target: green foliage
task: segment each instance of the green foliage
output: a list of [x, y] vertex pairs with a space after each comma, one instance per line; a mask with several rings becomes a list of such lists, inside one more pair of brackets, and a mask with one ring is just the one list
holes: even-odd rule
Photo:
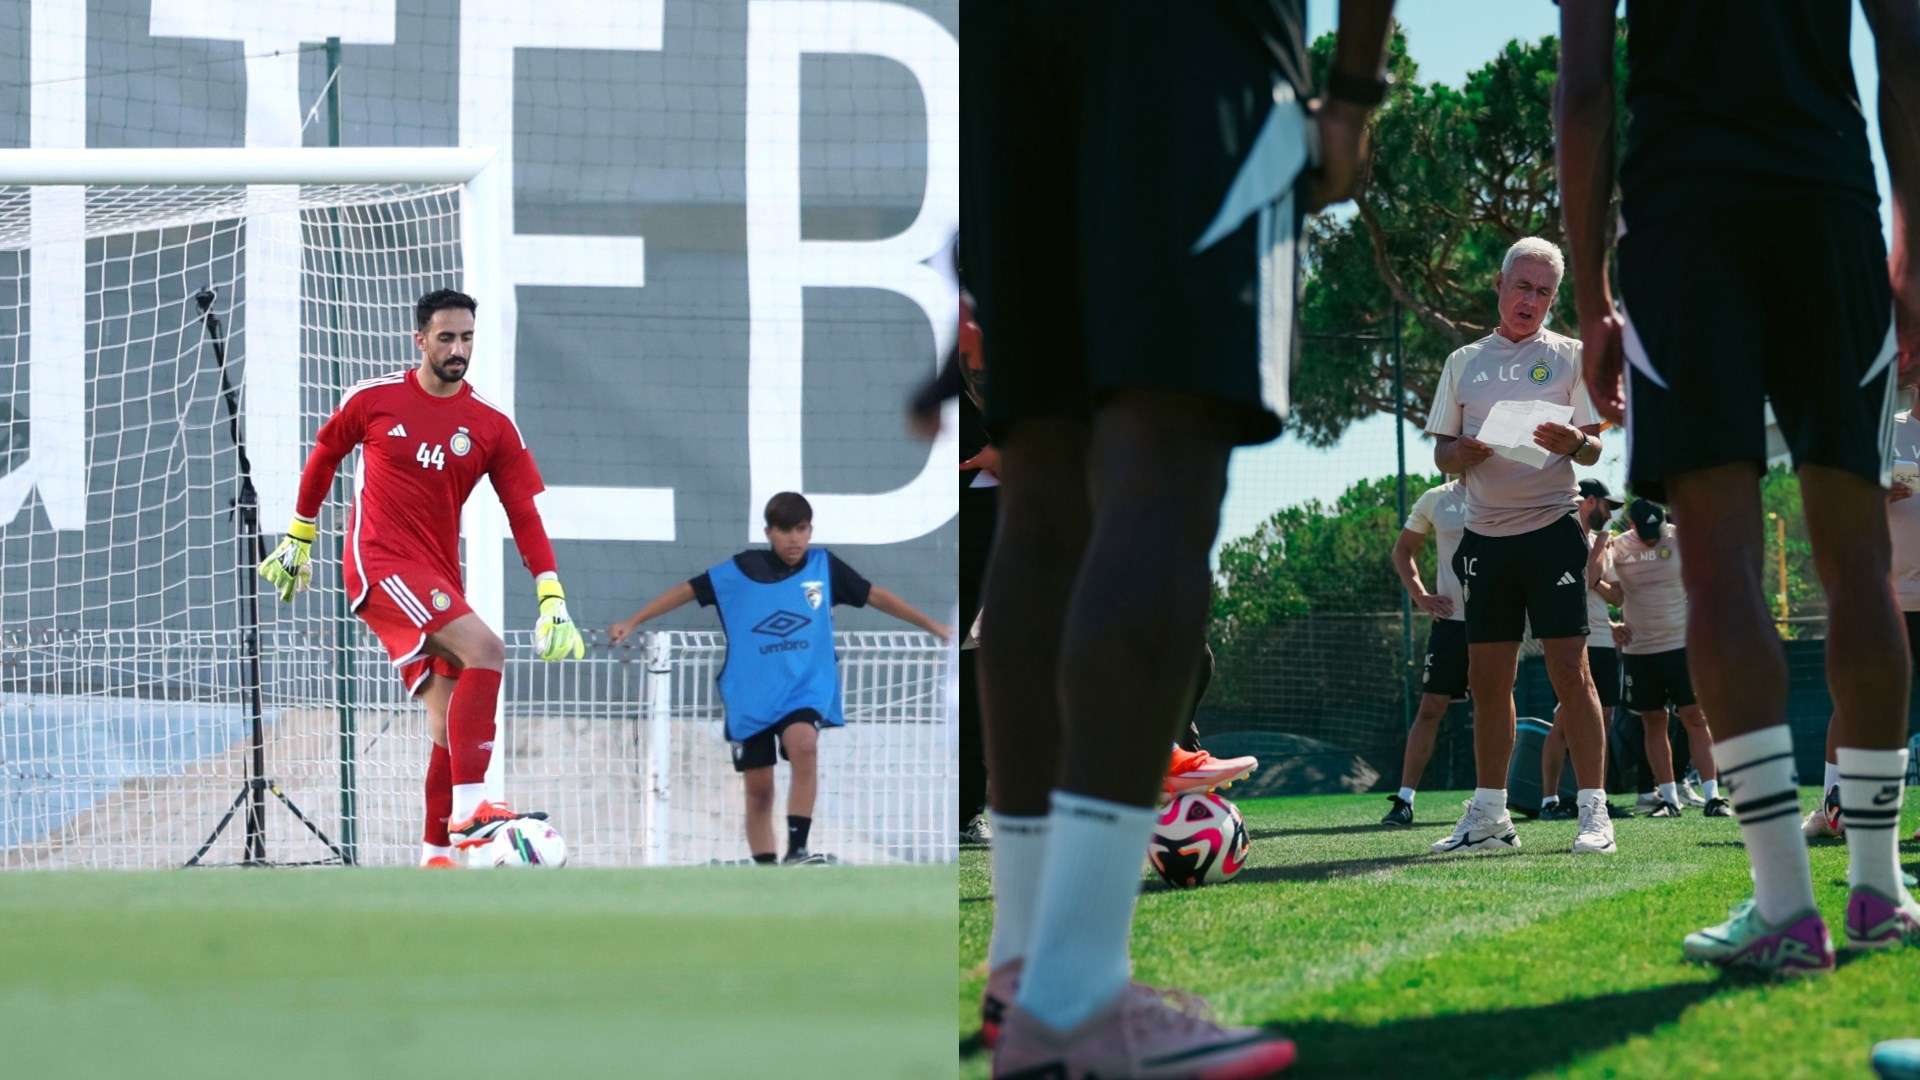
[[[1394, 87], [1372, 121], [1369, 175], [1353, 214], [1321, 215], [1308, 225], [1308, 258], [1300, 311], [1304, 351], [1295, 386], [1295, 431], [1313, 445], [1330, 446], [1350, 424], [1371, 414], [1395, 412], [1392, 366], [1393, 310], [1400, 306], [1407, 417], [1422, 426], [1444, 361], [1451, 351], [1488, 333], [1499, 322], [1493, 285], [1505, 249], [1522, 236], [1538, 235], [1564, 245], [1554, 154], [1552, 99], [1558, 60], [1558, 39], [1510, 43], [1458, 87], [1421, 83], [1402, 34], [1396, 31], [1389, 48]], [[1564, 329], [1575, 326], [1571, 282], [1563, 282], [1553, 324]], [[1316, 79], [1323, 76], [1334, 46], [1331, 33], [1312, 45]], [[1617, 86], [1625, 87], [1624, 33], [1616, 48]], [[1623, 94], [1615, 136], [1625, 131]]]

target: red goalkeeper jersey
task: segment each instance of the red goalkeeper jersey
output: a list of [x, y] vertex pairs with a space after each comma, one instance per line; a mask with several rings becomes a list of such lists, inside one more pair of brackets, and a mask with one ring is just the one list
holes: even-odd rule
[[450, 581], [461, 582], [458, 540], [463, 505], [482, 476], [489, 477], [503, 505], [514, 506], [545, 490], [535, 461], [512, 418], [464, 383], [457, 394], [440, 399], [420, 388], [412, 369], [361, 382], [350, 389], [319, 433], [296, 509], [305, 518], [316, 514], [336, 465], [357, 446], [362, 450], [362, 462], [345, 543], [342, 579], [356, 609], [366, 597], [368, 578], [388, 568], [420, 567], [437, 571]]

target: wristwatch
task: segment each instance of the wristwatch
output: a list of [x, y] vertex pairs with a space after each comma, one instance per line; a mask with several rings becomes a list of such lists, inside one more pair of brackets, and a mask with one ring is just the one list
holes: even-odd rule
[[1591, 441], [1589, 436], [1584, 431], [1580, 431], [1581, 443], [1570, 456], [1577, 457], [1578, 453], [1587, 448]]

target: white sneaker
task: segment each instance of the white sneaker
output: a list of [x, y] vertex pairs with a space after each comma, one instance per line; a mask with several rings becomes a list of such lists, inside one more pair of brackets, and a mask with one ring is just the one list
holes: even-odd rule
[[1832, 828], [1824, 806], [1817, 805], [1806, 816], [1801, 826], [1803, 835], [1807, 839], [1834, 837], [1843, 835]]
[[1651, 810], [1660, 804], [1661, 800], [1657, 792], [1642, 793], [1636, 797], [1635, 809], [1636, 813], [1643, 814]]
[[1678, 792], [1681, 802], [1685, 805], [1698, 808], [1704, 806], [1707, 800], [1695, 787], [1691, 777], [1681, 780], [1678, 786]]
[[1474, 853], [1490, 853], [1520, 850], [1520, 845], [1509, 810], [1503, 808], [1495, 815], [1488, 814], [1468, 799], [1462, 817], [1451, 835], [1433, 843], [1430, 847], [1431, 853], [1440, 854], [1461, 852]]
[[1578, 830], [1572, 846], [1573, 853], [1598, 853], [1611, 854], [1617, 851], [1613, 825], [1603, 796], [1591, 799], [1580, 807]]

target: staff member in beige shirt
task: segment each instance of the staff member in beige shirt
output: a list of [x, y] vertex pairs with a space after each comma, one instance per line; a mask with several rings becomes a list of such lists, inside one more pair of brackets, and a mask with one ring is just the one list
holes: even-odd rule
[[[1588, 538], [1576, 515], [1579, 499], [1572, 465], [1598, 462], [1600, 420], [1584, 388], [1580, 343], [1544, 328], [1565, 268], [1558, 247], [1532, 236], [1510, 246], [1494, 282], [1501, 322], [1493, 333], [1454, 352], [1444, 366], [1426, 430], [1436, 438], [1435, 462], [1442, 471], [1464, 476], [1470, 513], [1454, 562], [1465, 600], [1477, 778], [1476, 791], [1454, 832], [1431, 846], [1434, 853], [1518, 850], [1504, 786], [1516, 728], [1512, 697], [1519, 648], [1528, 623], [1542, 644], [1579, 780], [1579, 825], [1574, 852], [1611, 853], [1616, 847], [1604, 795], [1604, 736], [1599, 703], [1586, 659]], [[1541, 423], [1535, 429], [1533, 443], [1552, 455], [1541, 468], [1500, 455], [1476, 437], [1497, 402], [1540, 401], [1573, 407], [1572, 423]]]

